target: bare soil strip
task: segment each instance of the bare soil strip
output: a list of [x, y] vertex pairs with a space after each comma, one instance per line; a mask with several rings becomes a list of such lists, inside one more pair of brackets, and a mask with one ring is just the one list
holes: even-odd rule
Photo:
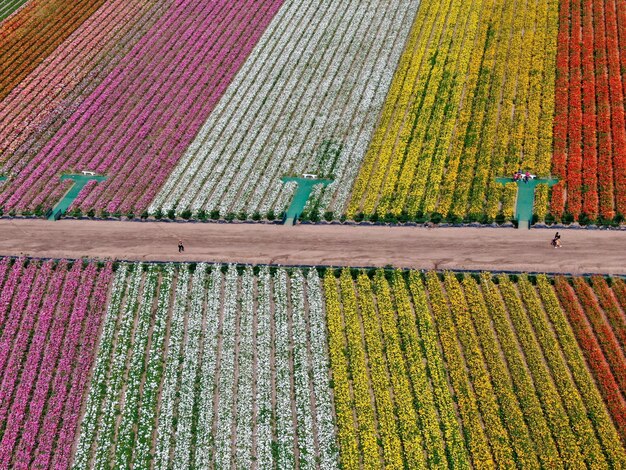
[[[0, 255], [8, 255], [59, 258], [91, 258], [145, 261], [197, 261], [292, 265], [374, 266], [392, 265], [396, 267], [427, 269], [514, 271], [581, 274], [594, 273], [626, 275], [626, 231], [609, 230], [561, 230], [563, 247], [555, 250], [549, 243], [556, 230], [518, 230], [510, 228], [442, 228], [318, 225], [285, 226], [262, 224], [238, 224], [97, 221], [79, 220], [44, 221], [36, 219], [0, 220]], [[185, 252], [178, 254], [177, 243], [180, 238], [184, 242]]]

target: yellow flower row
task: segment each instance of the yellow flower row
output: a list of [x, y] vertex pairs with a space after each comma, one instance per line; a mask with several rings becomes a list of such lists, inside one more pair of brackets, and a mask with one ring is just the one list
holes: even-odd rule
[[347, 349], [354, 396], [354, 403], [358, 425], [358, 432], [364, 468], [380, 468], [380, 458], [377, 440], [377, 433], [375, 427], [375, 420], [369, 387], [369, 380], [367, 372], [367, 366], [356, 302], [350, 270], [344, 269], [340, 275], [341, 299], [343, 310], [345, 332], [347, 340]]
[[[514, 333], [509, 322], [503, 301], [496, 286], [491, 280], [491, 275], [486, 273], [481, 275], [481, 287], [493, 326], [505, 357], [518, 400], [526, 418], [530, 432], [534, 440], [539, 460], [544, 468], [563, 468], [556, 446], [545, 418], [530, 374], [526, 366]], [[471, 309], [477, 325], [485, 323], [481, 311]]]
[[[484, 84], [486, 80], [483, 72], [483, 64], [493, 58], [494, 43], [491, 22], [498, 11], [502, 8], [503, 0], [497, 0], [487, 13], [489, 19], [480, 22], [480, 30], [477, 43], [486, 45], [483, 49], [475, 48], [466, 48], [469, 59], [465, 90], [459, 109], [456, 122], [450, 118], [450, 124], [454, 126], [448, 147], [443, 146], [442, 151], [448, 153], [447, 160], [441, 158], [436, 167], [438, 171], [430, 179], [426, 189], [423, 210], [426, 214], [436, 209], [440, 212], [448, 215], [456, 183], [470, 183], [469, 179], [465, 182], [457, 181], [460, 161], [463, 153], [463, 164], [472, 159], [467, 149], [463, 150], [473, 111], [475, 97], [485, 90]], [[482, 112], [483, 106], [477, 112]], [[445, 167], [445, 174], [442, 173]]]
[[[489, 368], [494, 392], [501, 409], [501, 416], [509, 433], [517, 464], [521, 468], [537, 468], [539, 464], [530, 435], [516, 397], [510, 377], [500, 355], [497, 341], [490, 326], [487, 310], [484, 300], [475, 281], [466, 276], [463, 282], [466, 302], [456, 308], [463, 314], [457, 317], [457, 327], [465, 333], [459, 335], [463, 343], [463, 336], [467, 337], [465, 342], [474, 350], [483, 352], [485, 358], [476, 358], [483, 360]], [[454, 292], [460, 292], [460, 286], [454, 277], [447, 276], [446, 285], [450, 285], [449, 296]], [[469, 310], [476, 326], [475, 333], [469, 314]], [[462, 299], [464, 294], [459, 293], [457, 298]], [[489, 374], [486, 368], [483, 373]]]
[[[347, 212], [350, 217], [359, 211], [397, 214], [406, 209], [412, 216], [418, 211], [495, 216], [500, 210], [512, 217], [517, 185], [511, 184], [502, 189], [495, 181], [495, 176], [512, 173], [520, 165], [543, 176], [549, 172], [556, 49], [558, 26], [557, 1], [519, 3], [496, 0], [469, 2], [450, 0], [444, 4], [433, 0], [424, 0], [390, 89], [381, 119], [356, 182]], [[543, 187], [537, 201], [537, 211], [540, 216], [546, 215], [548, 189]]]
[[385, 468], [394, 469], [400, 469], [404, 467], [402, 456], [402, 448], [395, 416], [393, 400], [390, 395], [391, 385], [387, 369], [387, 365], [380, 336], [380, 327], [373, 300], [369, 279], [366, 275], [360, 275], [358, 279], [358, 298], [363, 324], [363, 332], [366, 344], [368, 362], [370, 370], [372, 389], [376, 404], [376, 416], [381, 437], [385, 464]]
[[[454, 60], [456, 67], [451, 79], [450, 92], [447, 104], [439, 108], [441, 112], [433, 115], [431, 123], [440, 123], [439, 138], [436, 131], [431, 138], [427, 135], [417, 173], [413, 179], [411, 193], [409, 199], [408, 212], [413, 215], [420, 209], [428, 213], [433, 211], [438, 199], [438, 191], [446, 162], [451, 140], [456, 124], [456, 118], [466, 84], [469, 77], [467, 73], [474, 49], [465, 46], [465, 44], [484, 43], [486, 37], [489, 21], [481, 21], [481, 10], [472, 7], [467, 14], [467, 23], [465, 27], [464, 43], [457, 48], [456, 52], [457, 56]], [[485, 9], [489, 12], [493, 11], [493, 0], [483, 0], [483, 15]]]
[[512, 322], [525, 355], [528, 366], [534, 378], [535, 387], [541, 398], [544, 410], [560, 451], [561, 459], [565, 466], [576, 468], [585, 468], [586, 466], [571, 427], [569, 418], [566, 412], [549, 370], [547, 369], [542, 352], [515, 288], [507, 276], [501, 275], [499, 279], [500, 288]]
[[[485, 184], [479, 188], [471, 202], [472, 207], [483, 207], [488, 216], [493, 217], [498, 214], [501, 197], [503, 192], [501, 185], [492, 184], [497, 173], [503, 169], [507, 152], [513, 151], [509, 146], [513, 132], [511, 120], [515, 110], [517, 85], [521, 66], [530, 66], [521, 60], [523, 52], [524, 38], [529, 35], [530, 31], [524, 31], [525, 17], [531, 14], [534, 2], [530, 2], [530, 6], [516, 12], [511, 21], [503, 25], [508, 31], [510, 35], [509, 48], [508, 52], [502, 51], [506, 56], [499, 55], [497, 65], [506, 67], [504, 84], [500, 91], [501, 95], [500, 102], [496, 101], [490, 104], [498, 116], [498, 121], [494, 135], [488, 135], [494, 145], [486, 145], [486, 152], [492, 152], [489, 166], [485, 168]], [[522, 105], [525, 96], [520, 94], [518, 104]], [[522, 90], [524, 86], [522, 82], [521, 86]]]
[[337, 419], [338, 438], [340, 449], [340, 460], [343, 469], [356, 469], [360, 468], [358, 446], [353, 417], [352, 404], [348, 374], [348, 366], [345, 354], [345, 339], [343, 333], [340, 304], [335, 279], [330, 270], [323, 279], [327, 323], [329, 334], [328, 338], [329, 344], [329, 353], [332, 372], [335, 410]]
[[410, 118], [405, 118], [406, 110], [412, 108], [415, 98], [413, 89], [419, 75], [428, 43], [425, 39], [432, 30], [437, 37], [445, 23], [439, 13], [440, 3], [431, 1], [420, 6], [419, 10], [397, 70], [389, 90], [380, 121], [365, 158], [363, 165], [354, 185], [352, 197], [347, 210], [348, 217], [352, 217], [361, 207], [362, 199], [366, 196], [364, 211], [371, 211], [376, 203], [389, 161], [392, 157], [396, 140], [403, 141], [408, 138], [413, 122]]
[[[417, 411], [424, 436], [424, 440], [428, 463], [430, 468], [448, 468], [448, 462], [445, 451], [445, 446], [439, 423], [433, 393], [428, 384], [428, 377], [416, 330], [415, 320], [406, 286], [400, 272], [396, 271], [393, 276], [393, 292], [396, 305], [398, 326], [400, 334], [402, 347], [406, 355], [407, 369], [414, 393]], [[456, 444], [451, 441], [451, 445], [461, 446], [461, 450], [455, 449], [451, 460], [455, 463], [454, 468], [459, 466], [455, 461], [459, 452], [467, 468], [467, 456], [462, 443], [457, 440]], [[460, 439], [460, 435], [456, 434], [457, 439]]]
[[[535, 170], [538, 175], [545, 176], [550, 175], [553, 150], [553, 124], [555, 104], [556, 61], [557, 49], [557, 38], [559, 26], [558, 14], [559, 0], [549, 0], [548, 5], [545, 48], [543, 83], [543, 88], [539, 129], [539, 140], [535, 160]], [[549, 197], [548, 192], [548, 186], [541, 185], [537, 188], [535, 200], [535, 210], [540, 220], [543, 220], [548, 212]]]
[[451, 317], [448, 306], [436, 273], [431, 272], [426, 275], [426, 281], [432, 308], [452, 385], [455, 391], [457, 402], [465, 431], [467, 441], [475, 468], [494, 468], [495, 464], [491, 453], [489, 444], [482, 425], [481, 418], [471, 384], [467, 376], [461, 351], [457, 339], [456, 329]]
[[[426, 181], [418, 181], [421, 175], [427, 175], [432, 159], [432, 149], [428, 146], [435, 143], [445, 116], [451, 113], [456, 115], [456, 106], [448, 100], [451, 92], [462, 87], [466, 74], [466, 70], [456, 70], [457, 60], [465, 35], [457, 33], [454, 26], [458, 27], [460, 31], [464, 31], [476, 8], [471, 2], [455, 2], [451, 4], [449, 13], [453, 19], [447, 26], [442, 39], [434, 54], [434, 66], [422, 93], [424, 98], [412, 132], [405, 152], [406, 156], [400, 164], [397, 181], [389, 178], [386, 187], [387, 193], [383, 192], [383, 197], [387, 196], [386, 200], [393, 200], [393, 204], [388, 207], [381, 206], [380, 212], [392, 212], [398, 214], [405, 207], [414, 213], [414, 209], [420, 202], [412, 192], [412, 188], [425, 185]], [[470, 34], [474, 33], [476, 28], [470, 28]]]
[[571, 379], [570, 373], [561, 353], [558, 341], [550, 327], [536, 292], [526, 277], [524, 275], [517, 284], [525, 304], [528, 315], [535, 331], [537, 338], [543, 349], [545, 357], [550, 368], [564, 405], [568, 413], [572, 427], [578, 440], [578, 444], [585, 459], [591, 468], [606, 468], [606, 461], [587, 415], [587, 411], [576, 386]]
[[402, 352], [400, 348], [400, 340], [396, 326], [395, 311], [391, 301], [390, 290], [383, 273], [379, 270], [374, 280], [374, 285], [379, 311], [380, 323], [382, 328], [388, 367], [391, 375], [400, 431], [402, 438], [408, 468], [422, 468], [426, 467], [418, 419], [413, 403], [413, 397], [407, 375], [407, 370]]
[[593, 416], [593, 423], [602, 446], [612, 468], [626, 468], [626, 455], [618, 434], [607, 410], [597, 387], [586, 366], [584, 358], [579, 348], [573, 332], [561, 308], [553, 288], [546, 276], [538, 276], [538, 288], [544, 308], [554, 328], [573, 378], [576, 384], [590, 416]]
[[496, 462], [500, 467], [509, 468], [515, 466], [512, 449], [508, 434], [500, 417], [500, 411], [491, 382], [490, 375], [486, 368], [485, 361], [469, 315], [465, 296], [457, 280], [453, 274], [447, 272], [444, 277], [445, 287], [451, 308], [446, 314], [455, 324], [458, 337], [463, 348], [463, 353], [469, 374], [485, 426], [485, 431], [489, 438]]
[[[439, 412], [451, 468], [457, 468], [462, 469], [469, 468], [469, 455], [463, 440], [461, 428], [458, 422], [444, 364], [439, 349], [437, 336], [427, 302], [424, 286], [417, 272], [410, 272], [409, 277], [409, 285], [415, 311], [415, 319], [418, 327], [427, 364], [429, 375], [431, 379], [434, 397]], [[407, 319], [403, 314], [400, 318], [403, 333], [409, 334], [413, 331], [412, 324], [412, 316], [409, 312]], [[413, 349], [412, 357], [417, 357], [417, 351]], [[395, 286], [399, 285], [400, 281], [396, 279]]]

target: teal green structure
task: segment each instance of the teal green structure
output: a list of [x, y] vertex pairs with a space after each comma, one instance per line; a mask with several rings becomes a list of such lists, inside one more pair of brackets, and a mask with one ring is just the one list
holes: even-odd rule
[[61, 180], [72, 180], [75, 182], [62, 199], [56, 204], [48, 218], [50, 220], [57, 220], [71, 205], [85, 185], [90, 181], [94, 180], [99, 182], [103, 181], [107, 178], [104, 176], [77, 174], [67, 174], [61, 176]]
[[299, 177], [283, 177], [282, 181], [286, 183], [293, 181], [297, 183], [297, 187], [291, 203], [286, 213], [285, 225], [293, 225], [297, 217], [301, 214], [305, 207], [314, 186], [320, 184], [326, 186], [334, 180], [328, 179], [309, 178]]
[[534, 203], [535, 189], [538, 184], [545, 184], [552, 188], [559, 180], [555, 178], [538, 178], [530, 179], [526, 182], [519, 180], [516, 182], [511, 178], [499, 177], [495, 179], [498, 183], [505, 184], [515, 182], [518, 187], [516, 209], [516, 219], [518, 222], [518, 228], [529, 228], [532, 220]]
[[4, 176], [0, 176], [0, 182], [4, 181], [5, 179], [6, 181], [6, 177]]

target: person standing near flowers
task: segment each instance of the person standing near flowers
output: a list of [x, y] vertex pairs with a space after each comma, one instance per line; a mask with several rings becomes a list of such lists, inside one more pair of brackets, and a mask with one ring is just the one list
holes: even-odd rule
[[178, 244], [178, 251], [179, 253], [184, 252], [184, 246], [182, 240], [179, 239]]

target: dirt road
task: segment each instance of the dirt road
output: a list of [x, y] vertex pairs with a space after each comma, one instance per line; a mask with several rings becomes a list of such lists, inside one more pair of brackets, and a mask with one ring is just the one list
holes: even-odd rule
[[[554, 249], [549, 245], [554, 230], [521, 230], [498, 228], [365, 227], [324, 225], [287, 227], [278, 225], [150, 222], [10, 220], [0, 220], [0, 254], [62, 258], [110, 258], [122, 260], [239, 262], [261, 264], [267, 263], [286, 265], [383, 266], [388, 265], [426, 269], [496, 270], [505, 271], [626, 274], [626, 231], [566, 230], [562, 232], [563, 249]], [[178, 254], [177, 243], [180, 237], [186, 246], [184, 254]]]

